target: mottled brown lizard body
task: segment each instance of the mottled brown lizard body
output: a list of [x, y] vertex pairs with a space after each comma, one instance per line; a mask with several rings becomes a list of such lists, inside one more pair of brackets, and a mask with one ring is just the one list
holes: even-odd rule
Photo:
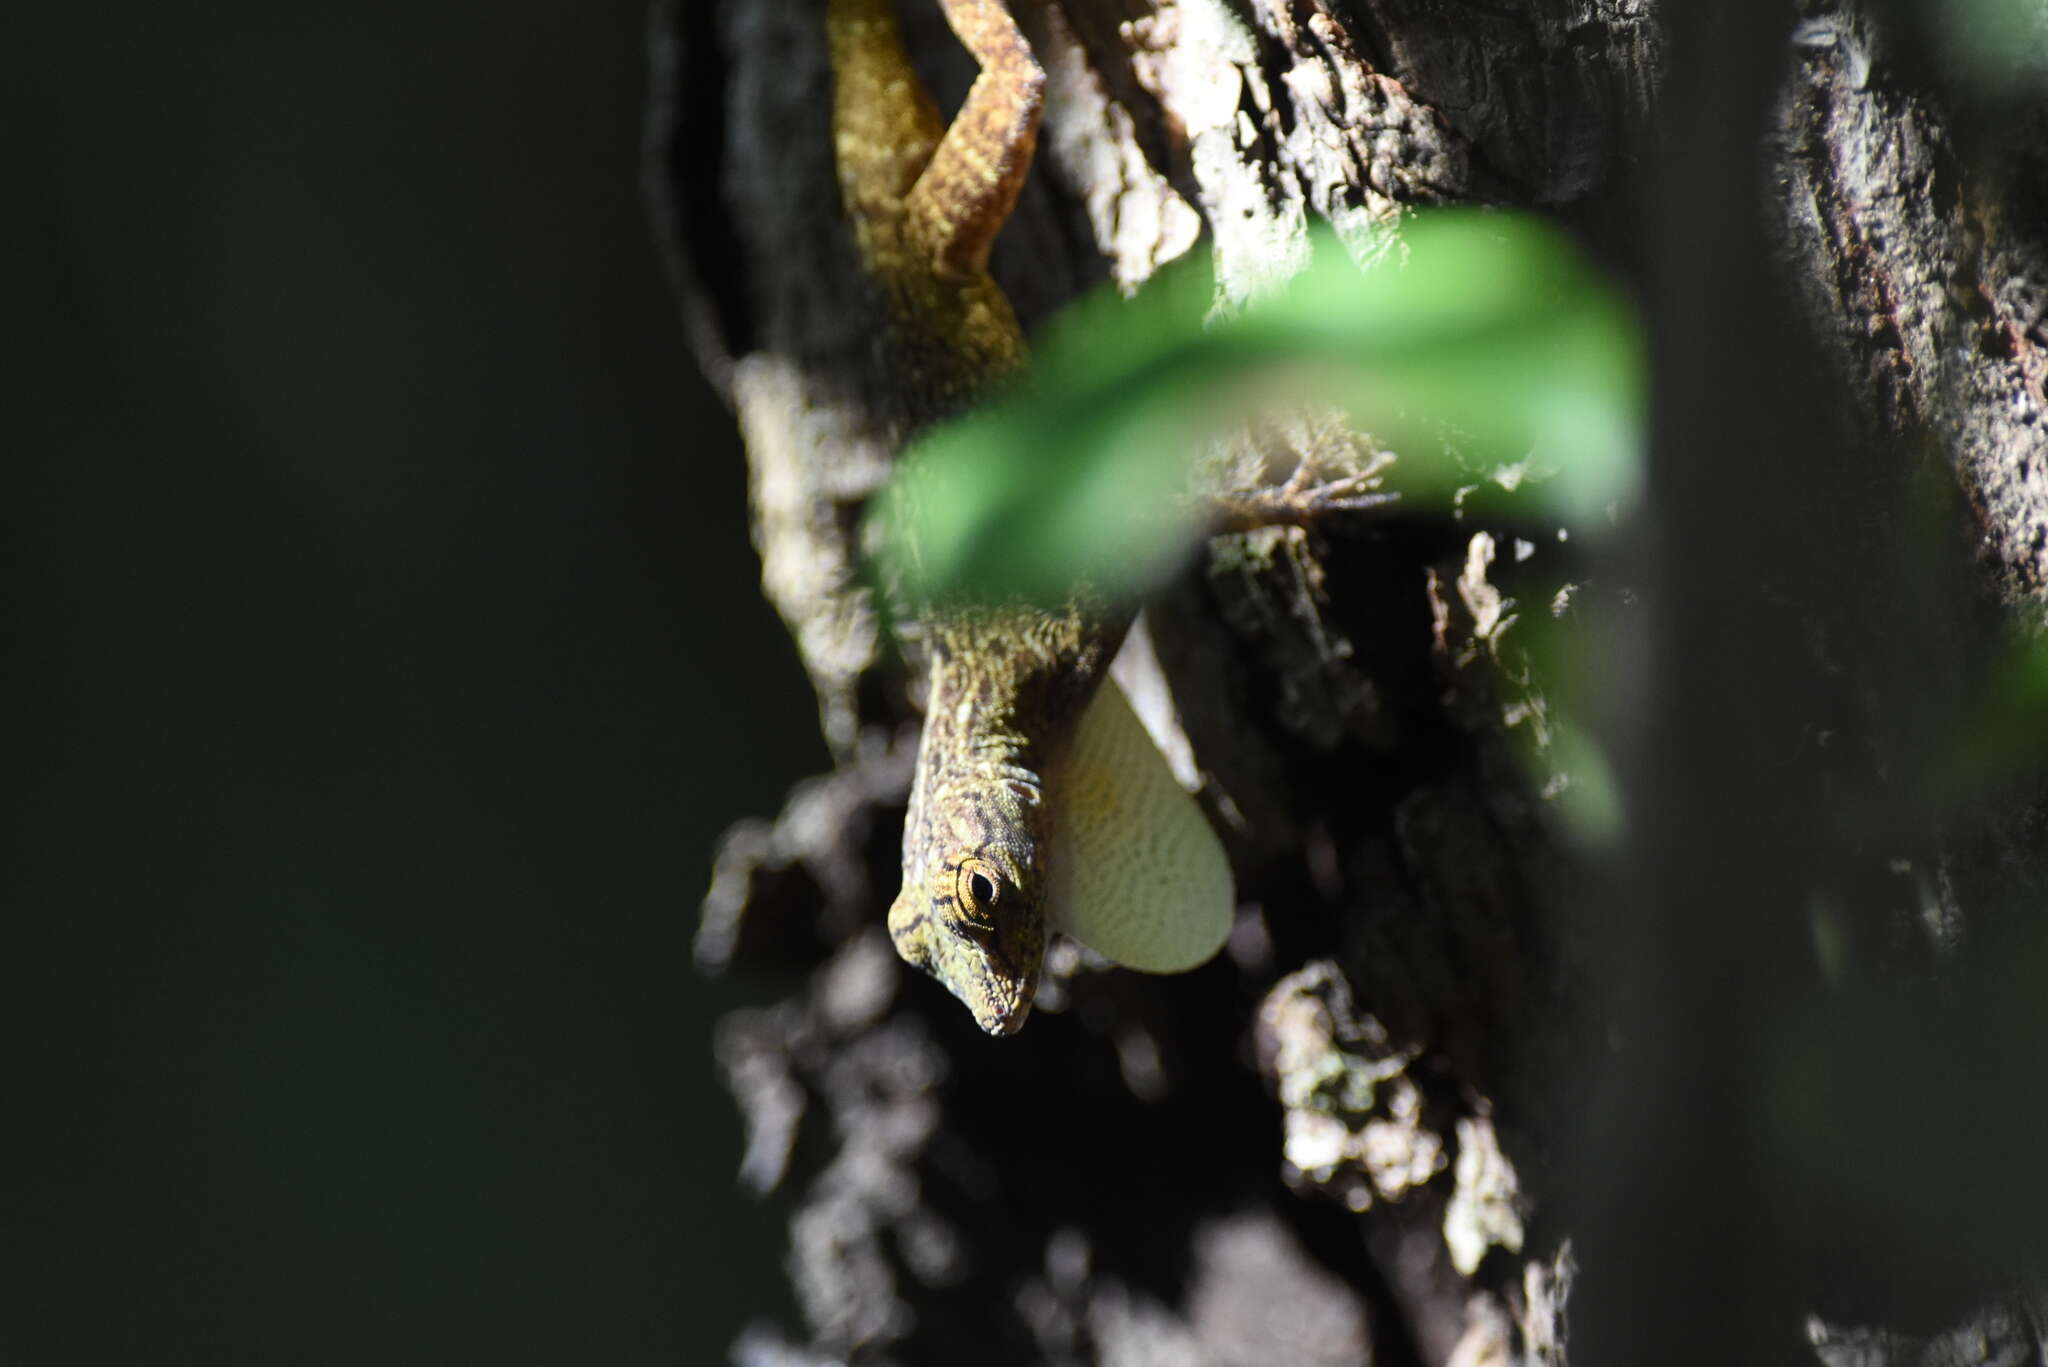
[[[946, 984], [990, 1034], [1013, 1034], [1029, 1014], [1047, 939], [1047, 895], [1056, 816], [1046, 785], [1105, 674], [1130, 615], [1078, 594], [1065, 611], [943, 602], [925, 606], [919, 620], [930, 661], [926, 721], [905, 829], [902, 888], [888, 915], [889, 930], [901, 956]], [[828, 28], [835, 79], [834, 126], [841, 193], [863, 265], [878, 286], [889, 315], [891, 365], [917, 425], [952, 414], [1024, 366], [1026, 347], [1008, 301], [986, 270], [989, 249], [1023, 185], [1035, 140], [1044, 76], [1006, 10], [994, 0], [943, 0], [947, 18], [982, 70], [957, 118], [947, 127], [906, 57], [890, 0], [831, 0]]]

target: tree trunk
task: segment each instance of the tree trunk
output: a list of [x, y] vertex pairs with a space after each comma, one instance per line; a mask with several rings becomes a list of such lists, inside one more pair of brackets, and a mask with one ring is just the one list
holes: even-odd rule
[[[944, 992], [897, 965], [882, 930], [919, 717], [858, 571], [858, 513], [887, 473], [902, 421], [834, 185], [821, 0], [690, 0], [657, 12], [649, 188], [696, 349], [746, 435], [764, 585], [800, 645], [838, 768], [797, 788], [779, 818], [732, 829], [702, 911], [700, 967], [784, 975], [788, 998], [726, 1020], [716, 1046], [750, 1130], [742, 1180], [787, 1199], [798, 1325], [760, 1325], [737, 1349], [740, 1362], [1544, 1362], [1585, 1361], [2013, 1362], [2044, 1344], [2042, 1307], [2025, 1292], [2048, 1191], [2031, 1148], [2048, 1045], [2038, 994], [2048, 815], [2037, 755], [1952, 797], [1915, 784], [1983, 674], [2002, 621], [2038, 622], [2048, 575], [2048, 117], [2038, 60], [1971, 65], [1922, 11], [1870, 3], [1684, 13], [1669, 4], [1495, 7], [1448, 0], [1013, 0], [1050, 82], [1038, 169], [993, 264], [1027, 331], [1095, 284], [1131, 289], [1207, 234], [1223, 301], [1247, 301], [1305, 263], [1307, 223], [1325, 218], [1361, 260], [1388, 248], [1409, 205], [1473, 202], [1543, 209], [1637, 288], [1657, 376], [1649, 511], [1625, 563], [1573, 564], [1502, 489], [1480, 489], [1450, 514], [1223, 538], [1147, 611], [1142, 645], [1170, 679], [1247, 907], [1224, 957], [1186, 978], [1148, 979], [1055, 961], [1025, 1033], [990, 1042]], [[1549, 682], [1529, 675], [1512, 626], [1567, 585], [1610, 634], [1590, 655], [1630, 823], [1621, 853], [1571, 843], [1514, 753], [1551, 737]], [[903, 2], [911, 43], [942, 106], [956, 103], [974, 73], [929, 0]], [[1970, 1068], [1967, 1127], [1933, 1097], [1954, 1066]]]

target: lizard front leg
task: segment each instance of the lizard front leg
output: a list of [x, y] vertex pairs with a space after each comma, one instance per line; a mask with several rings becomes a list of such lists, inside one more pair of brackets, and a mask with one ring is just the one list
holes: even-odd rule
[[1248, 531], [1269, 526], [1311, 526], [1328, 516], [1371, 510], [1399, 501], [1399, 493], [1377, 489], [1382, 465], [1324, 480], [1316, 479], [1309, 462], [1304, 459], [1283, 484], [1240, 490], [1222, 490], [1208, 497], [1209, 524], [1204, 530], [1211, 535]]

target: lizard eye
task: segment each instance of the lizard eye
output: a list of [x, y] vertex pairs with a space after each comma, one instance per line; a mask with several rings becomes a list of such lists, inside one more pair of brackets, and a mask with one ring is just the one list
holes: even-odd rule
[[961, 918], [972, 925], [985, 928], [993, 926], [993, 911], [1001, 896], [1003, 882], [997, 870], [983, 860], [971, 856], [961, 860], [956, 872], [955, 889], [955, 903]]

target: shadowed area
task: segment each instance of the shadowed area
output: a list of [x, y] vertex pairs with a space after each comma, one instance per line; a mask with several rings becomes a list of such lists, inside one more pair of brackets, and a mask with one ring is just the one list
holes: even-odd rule
[[791, 777], [821, 763], [810, 693], [756, 583], [731, 424], [687, 360], [637, 196], [644, 57], [642, 6], [381, 7], [160, 9], [118, 2], [112, 9], [24, 14], [6, 84], [15, 388], [6, 425], [11, 667], [7, 1122], [5, 1355], [10, 1362], [714, 1362], [750, 1315], [778, 1311], [777, 1218], [734, 1191], [739, 1128], [711, 1076], [708, 1022], [733, 996], [690, 972], [689, 940], [717, 829], [736, 812], [771, 810]]

